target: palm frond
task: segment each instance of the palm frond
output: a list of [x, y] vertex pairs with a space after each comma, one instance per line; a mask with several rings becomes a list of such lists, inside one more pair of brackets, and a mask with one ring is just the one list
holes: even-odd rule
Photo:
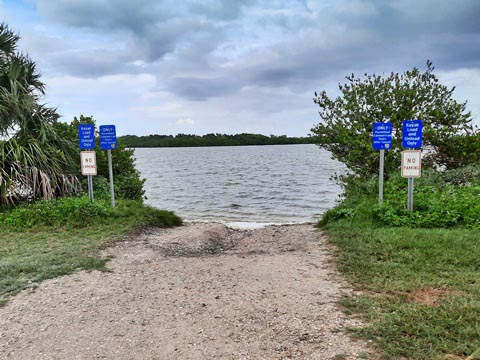
[[15, 52], [17, 48], [17, 43], [20, 39], [19, 35], [13, 32], [5, 23], [0, 23], [0, 56], [3, 57], [11, 54]]
[[76, 177], [63, 174], [66, 169], [71, 169], [71, 164], [75, 147], [71, 142], [65, 141], [58, 136], [55, 125], [59, 117], [57, 111], [39, 102], [45, 88], [35, 62], [27, 55], [18, 53], [16, 46], [20, 37], [2, 23], [0, 27], [0, 203], [11, 204], [23, 200], [50, 199], [70, 193], [79, 192], [80, 184]]

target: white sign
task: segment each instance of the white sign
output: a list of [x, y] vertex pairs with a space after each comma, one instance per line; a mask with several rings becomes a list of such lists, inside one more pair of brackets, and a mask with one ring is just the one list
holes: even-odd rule
[[93, 151], [82, 151], [81, 153], [80, 151], [81, 167], [82, 175], [97, 175], [96, 153]]
[[417, 178], [421, 176], [421, 150], [408, 150], [402, 152], [401, 172], [401, 176], [405, 178]]

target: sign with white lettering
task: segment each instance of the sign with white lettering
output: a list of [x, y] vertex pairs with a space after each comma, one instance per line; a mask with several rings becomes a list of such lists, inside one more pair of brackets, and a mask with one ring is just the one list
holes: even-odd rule
[[82, 151], [80, 153], [81, 167], [82, 175], [87, 175], [85, 176], [92, 175], [97, 175], [96, 154], [94, 151]]
[[115, 125], [104, 125], [99, 127], [100, 137], [100, 145], [102, 150], [110, 150], [117, 149], [117, 145], [116, 132]]
[[423, 127], [423, 120], [405, 120], [402, 124], [402, 147], [405, 148], [416, 149], [422, 147]]
[[373, 124], [372, 145], [374, 150], [387, 150], [391, 149], [392, 145], [392, 123], [377, 122]]
[[401, 171], [401, 176], [405, 178], [416, 178], [421, 177], [421, 150], [407, 150], [402, 152]]
[[94, 149], [95, 147], [95, 128], [93, 124], [79, 124], [78, 127], [78, 132], [80, 147], [80, 149]]

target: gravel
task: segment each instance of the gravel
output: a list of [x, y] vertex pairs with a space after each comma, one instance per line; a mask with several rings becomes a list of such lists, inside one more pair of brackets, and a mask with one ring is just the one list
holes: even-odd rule
[[346, 328], [361, 326], [359, 321], [342, 313], [338, 305], [340, 297], [351, 290], [335, 269], [331, 247], [322, 233], [309, 224], [267, 227], [254, 230], [234, 230], [217, 223], [193, 223], [171, 229], [150, 229], [129, 238], [104, 251], [104, 256], [110, 257], [109, 272], [83, 272], [47, 281], [14, 297], [0, 312], [0, 359], [328, 359], [365, 359], [370, 351], [366, 343], [350, 338]]

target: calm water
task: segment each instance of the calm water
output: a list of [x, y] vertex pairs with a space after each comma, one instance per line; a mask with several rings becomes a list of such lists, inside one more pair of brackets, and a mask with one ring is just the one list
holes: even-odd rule
[[164, 209], [172, 210], [187, 220], [198, 221], [221, 221], [229, 223], [294, 223], [315, 221], [328, 209], [334, 206], [341, 189], [329, 177], [343, 169], [340, 163], [331, 159], [328, 153], [313, 145], [280, 145], [276, 146], [209, 147], [193, 148], [162, 148], [136, 149], [135, 154], [137, 167], [146, 181], [147, 204]]

